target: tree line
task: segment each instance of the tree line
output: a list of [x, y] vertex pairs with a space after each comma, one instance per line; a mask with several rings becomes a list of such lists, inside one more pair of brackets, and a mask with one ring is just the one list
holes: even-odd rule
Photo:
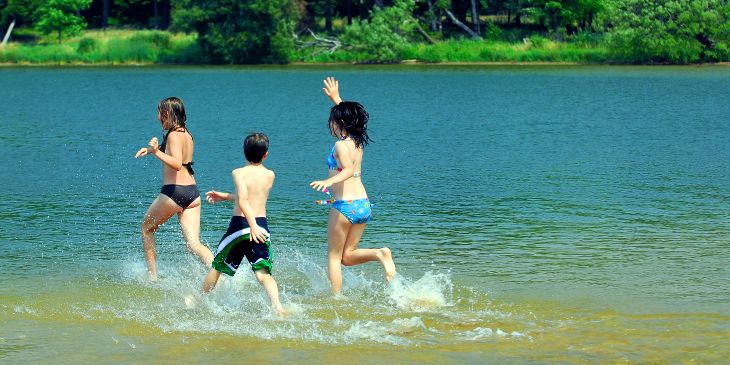
[[374, 62], [397, 62], [404, 46], [416, 43], [429, 44], [467, 39], [491, 41], [524, 42], [536, 35], [558, 41], [606, 45], [617, 60], [646, 63], [681, 63], [730, 61], [728, 46], [730, 38], [730, 4], [725, 0], [246, 0], [0, 0], [0, 24], [4, 30], [14, 27], [32, 28], [61, 40], [86, 28], [103, 29], [109, 27], [197, 32], [200, 45], [218, 63], [277, 63], [291, 61], [292, 53], [308, 47], [313, 52], [338, 52], [349, 51], [372, 52]]

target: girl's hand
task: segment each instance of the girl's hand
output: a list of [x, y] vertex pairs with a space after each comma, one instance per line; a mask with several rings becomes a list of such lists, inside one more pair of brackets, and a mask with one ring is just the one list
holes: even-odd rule
[[325, 85], [323, 89], [324, 93], [332, 100], [335, 105], [337, 105], [342, 102], [339, 93], [339, 83], [334, 77], [328, 77], [323, 81]]
[[145, 156], [149, 154], [149, 149], [147, 148], [142, 148], [135, 154], [135, 158], [137, 158]]
[[331, 186], [331, 183], [330, 183], [325, 180], [326, 181], [315, 181], [311, 183], [310, 182], [310, 187], [318, 191], [322, 191], [326, 189]]
[[267, 238], [263, 231], [258, 225], [254, 224], [250, 229], [250, 240], [254, 242], [261, 243], [265, 243]]
[[157, 152], [159, 148], [158, 139], [155, 137], [153, 137], [149, 142], [148, 144], [151, 149], [150, 153], [152, 153], [153, 154]]
[[228, 195], [229, 194], [220, 192], [214, 191], [209, 191], [205, 194], [207, 202], [211, 204], [215, 204], [217, 202], [228, 200]]

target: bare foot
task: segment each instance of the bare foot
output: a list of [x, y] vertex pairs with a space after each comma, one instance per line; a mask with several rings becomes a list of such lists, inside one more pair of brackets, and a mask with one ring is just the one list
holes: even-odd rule
[[156, 282], [158, 278], [156, 273], [153, 273], [148, 271], [149, 277], [149, 278], [152, 282]]
[[388, 247], [384, 247], [379, 250], [378, 257], [384, 269], [386, 277], [386, 282], [391, 282], [395, 277], [397, 273], [395, 265], [393, 261], [391, 252]]
[[274, 310], [279, 318], [283, 318], [287, 316], [288, 312], [282, 307], [281, 306], [274, 308]]

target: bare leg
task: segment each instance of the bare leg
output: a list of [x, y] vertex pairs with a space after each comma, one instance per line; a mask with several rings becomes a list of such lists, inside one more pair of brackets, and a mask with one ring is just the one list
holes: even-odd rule
[[262, 269], [255, 271], [255, 275], [257, 279], [263, 286], [266, 292], [270, 299], [272, 307], [278, 315], [283, 315], [285, 312], [279, 300], [279, 295], [278, 286], [275, 280], [267, 271]]
[[152, 280], [157, 280], [156, 261], [156, 254], [154, 234], [160, 225], [166, 222], [170, 217], [182, 209], [171, 199], [164, 195], [160, 194], [152, 203], [148, 209], [142, 221], [141, 230], [144, 253], [148, 271]]
[[346, 218], [339, 212], [335, 209], [330, 209], [328, 225], [328, 274], [333, 294], [338, 295], [342, 289], [342, 281], [341, 264], [343, 251], [348, 230], [352, 226]]
[[390, 249], [386, 247], [379, 249], [358, 249], [357, 247], [360, 241], [365, 228], [367, 224], [354, 224], [348, 233], [345, 244], [342, 257], [342, 265], [349, 266], [358, 265], [367, 262], [376, 260], [380, 262], [384, 269], [387, 281], [389, 282], [396, 276], [396, 269], [392, 257]]
[[200, 226], [201, 204], [201, 199], [198, 198], [187, 208], [178, 214], [178, 218], [181, 229], [182, 232], [187, 244], [187, 249], [199, 259], [207, 268], [211, 268], [213, 257], [211, 250], [200, 242]]
[[207, 275], [206, 275], [202, 289], [204, 293], [208, 293], [213, 289], [214, 289], [219, 278], [221, 274], [220, 272], [214, 269], [211, 269]]

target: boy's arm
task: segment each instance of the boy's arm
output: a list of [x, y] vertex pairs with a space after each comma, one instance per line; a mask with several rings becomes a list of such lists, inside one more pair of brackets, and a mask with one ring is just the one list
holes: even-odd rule
[[239, 171], [233, 171], [232, 175], [236, 189], [235, 199], [238, 206], [243, 213], [247, 221], [250, 228], [250, 240], [259, 243], [264, 243], [266, 240], [266, 236], [256, 223], [255, 218], [252, 212], [252, 209], [248, 200], [248, 192], [243, 172]]
[[353, 176], [354, 174], [354, 167], [347, 148], [344, 144], [339, 141], [335, 144], [335, 150], [339, 159], [339, 161], [342, 167], [342, 170], [330, 178], [322, 181], [314, 181], [309, 185], [319, 192], [332, 185], [343, 181]]

